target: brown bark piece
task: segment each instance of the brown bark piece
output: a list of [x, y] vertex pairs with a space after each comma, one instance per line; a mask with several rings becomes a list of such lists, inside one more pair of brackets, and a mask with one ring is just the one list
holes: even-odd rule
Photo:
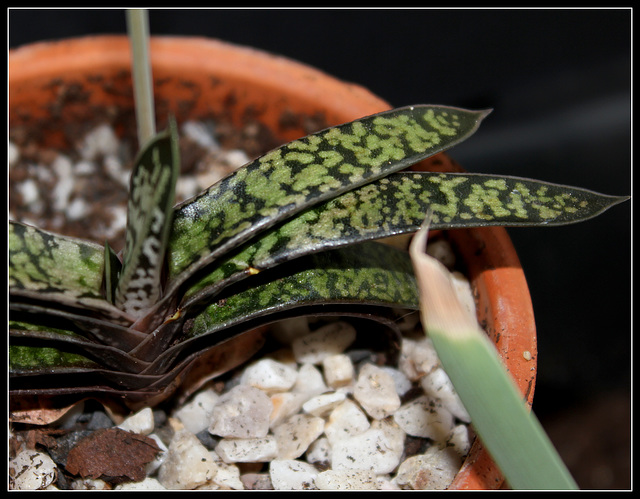
[[160, 450], [155, 441], [143, 435], [136, 434], [116, 428], [111, 428], [96, 431], [79, 442], [68, 454], [66, 469], [70, 474], [79, 475], [83, 478], [122, 480], [142, 481], [146, 478], [145, 465], [151, 461]]

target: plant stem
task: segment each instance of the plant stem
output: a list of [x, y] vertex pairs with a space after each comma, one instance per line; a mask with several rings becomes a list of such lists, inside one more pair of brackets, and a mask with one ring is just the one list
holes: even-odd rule
[[136, 116], [138, 130], [139, 148], [141, 149], [155, 134], [155, 119], [152, 78], [148, 44], [149, 33], [148, 24], [148, 12], [144, 9], [127, 9], [127, 25], [132, 51], [132, 70]]

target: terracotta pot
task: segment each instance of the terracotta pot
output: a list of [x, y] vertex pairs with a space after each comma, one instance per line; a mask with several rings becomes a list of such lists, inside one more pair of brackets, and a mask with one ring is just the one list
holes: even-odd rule
[[[342, 82], [305, 65], [259, 51], [202, 38], [162, 37], [151, 39], [150, 49], [155, 87], [156, 115], [161, 123], [171, 111], [178, 120], [222, 117], [237, 125], [255, 119], [272, 133], [276, 142], [288, 141], [319, 129], [389, 109], [390, 105], [360, 86]], [[9, 116], [11, 130], [21, 129], [49, 147], [64, 147], [73, 142], [74, 123], [100, 116], [123, 128], [132, 124], [133, 105], [130, 75], [130, 50], [128, 40], [122, 36], [99, 36], [51, 43], [36, 44], [9, 51]], [[450, 231], [449, 236], [467, 268], [477, 300], [478, 318], [494, 341], [502, 358], [530, 405], [533, 397], [536, 368], [536, 336], [531, 302], [523, 272], [509, 237], [502, 227]], [[477, 439], [452, 485], [453, 489], [495, 489], [502, 485], [503, 477]], [[443, 153], [420, 164], [418, 168], [448, 170], [459, 168]]]

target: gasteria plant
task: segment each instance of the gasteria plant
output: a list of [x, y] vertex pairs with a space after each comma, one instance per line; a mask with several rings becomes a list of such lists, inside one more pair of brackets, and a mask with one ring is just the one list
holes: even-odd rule
[[119, 256], [111, 248], [9, 221], [10, 396], [12, 404], [31, 396], [120, 397], [132, 408], [156, 403], [170, 395], [201, 357], [214, 357], [221, 363], [216, 372], [231, 368], [227, 359], [233, 352], [235, 364], [255, 353], [233, 343], [245, 332], [286, 317], [313, 313], [363, 315], [393, 325], [393, 310], [419, 308], [418, 288], [408, 253], [372, 240], [418, 230], [428, 209], [432, 212], [431, 228], [444, 229], [497, 225], [510, 226], [554, 226], [586, 220], [627, 199], [529, 179], [479, 174], [399, 172], [408, 166], [455, 145], [472, 135], [488, 113], [443, 106], [418, 105], [387, 111], [324, 130], [279, 147], [244, 166], [194, 198], [174, 207], [174, 190], [179, 170], [178, 135], [175, 122], [147, 143], [138, 156], [131, 176], [125, 249]]

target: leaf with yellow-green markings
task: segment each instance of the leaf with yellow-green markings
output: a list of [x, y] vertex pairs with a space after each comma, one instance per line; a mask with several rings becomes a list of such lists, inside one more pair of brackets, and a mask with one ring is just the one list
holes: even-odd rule
[[104, 270], [104, 248], [99, 245], [78, 239], [55, 234], [21, 223], [9, 221], [8, 241], [9, 251], [9, 290], [12, 300], [20, 299], [30, 299], [47, 302], [56, 307], [64, 306], [91, 310], [114, 321], [127, 321], [126, 315], [105, 300], [101, 290]]
[[301, 269], [295, 272], [287, 272], [274, 278], [259, 275], [252, 277], [257, 281], [247, 289], [231, 295], [209, 306], [196, 317], [188, 336], [202, 335], [216, 328], [223, 328], [240, 319], [244, 320], [287, 308], [305, 306], [311, 304], [361, 304], [408, 308], [417, 308], [418, 304], [416, 282], [407, 252], [375, 242], [369, 242], [313, 255], [299, 262]]
[[588, 190], [523, 178], [479, 174], [439, 173], [414, 172], [392, 174], [382, 179], [339, 196], [308, 210], [259, 236], [230, 257], [225, 258], [185, 292], [183, 306], [188, 306], [191, 302], [210, 298], [230, 283], [257, 272], [307, 254], [373, 239], [418, 231], [428, 209], [432, 211], [432, 229], [449, 229], [479, 226], [554, 226], [579, 222], [595, 216], [628, 198], [604, 195]]
[[488, 111], [471, 111], [449, 107], [420, 105], [391, 110], [318, 132], [280, 147], [246, 165], [211, 187], [200, 195], [178, 207], [175, 214], [168, 252], [169, 288], [173, 289], [202, 266], [211, 262], [263, 230], [311, 206], [395, 172], [457, 144], [475, 132]]
[[379, 314], [386, 319], [390, 308], [416, 309], [418, 305], [417, 289], [410, 259], [407, 252], [376, 242], [366, 242], [360, 245], [346, 247], [301, 258], [289, 265], [253, 276], [240, 284], [238, 288], [230, 288], [216, 301], [193, 313], [185, 324], [183, 341], [161, 353], [145, 373], [155, 373], [172, 364], [179, 355], [193, 340], [207, 346], [224, 341], [262, 323], [271, 323], [278, 314], [295, 314], [300, 310], [312, 310], [316, 313], [328, 312], [338, 306], [344, 311], [352, 312], [361, 307], [366, 308], [372, 320], [376, 320]]

